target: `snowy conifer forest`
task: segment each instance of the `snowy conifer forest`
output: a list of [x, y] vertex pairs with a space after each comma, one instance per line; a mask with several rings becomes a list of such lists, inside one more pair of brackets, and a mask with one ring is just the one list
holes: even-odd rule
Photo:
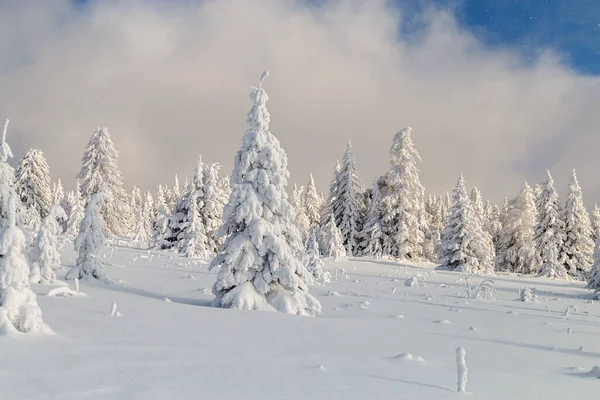
[[0, 399], [141, 399], [192, 398], [221, 399], [362, 399], [367, 398], [454, 399], [466, 392], [478, 399], [587, 398], [599, 390], [600, 359], [600, 208], [589, 210], [574, 170], [566, 193], [558, 194], [550, 170], [536, 182], [524, 182], [520, 193], [507, 193], [503, 204], [496, 204], [469, 183], [469, 171], [458, 172], [452, 193], [430, 193], [420, 180], [421, 157], [415, 142], [426, 139], [417, 126], [390, 133], [389, 168], [367, 185], [360, 177], [360, 159], [355, 158], [351, 141], [332, 162], [331, 182], [315, 182], [313, 176], [291, 177], [284, 145], [271, 130], [267, 73], [251, 88], [246, 132], [226, 132], [240, 144], [232, 172], [200, 153], [190, 179], [176, 177], [147, 191], [139, 188], [120, 173], [119, 160], [130, 155], [116, 148], [108, 128], [96, 128], [82, 152], [81, 169], [54, 181], [42, 149], [31, 149], [17, 161], [11, 150], [11, 125], [5, 121], [0, 148], [0, 337], [3, 363]]

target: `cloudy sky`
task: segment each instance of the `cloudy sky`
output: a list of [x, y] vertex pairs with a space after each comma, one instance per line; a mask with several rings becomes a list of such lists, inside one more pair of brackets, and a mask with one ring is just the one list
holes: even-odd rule
[[326, 189], [336, 159], [341, 157], [348, 139], [352, 141], [361, 177], [366, 185], [386, 170], [391, 137], [404, 126], [412, 126], [415, 142], [422, 157], [422, 181], [431, 194], [450, 190], [462, 170], [469, 185], [479, 185], [485, 197], [500, 202], [503, 196], [515, 196], [524, 182], [537, 183], [550, 168], [563, 195], [572, 168], [576, 168], [589, 205], [600, 200], [600, 101], [599, 10], [594, 1], [573, 0], [570, 7], [548, 6], [544, 0], [526, 2], [417, 0], [396, 1], [220, 0], [205, 1], [175, 0], [36, 1], [0, 0], [0, 116], [11, 117], [9, 140], [18, 159], [30, 147], [44, 150], [54, 175], [72, 188], [86, 142], [97, 126], [108, 126], [120, 154], [126, 184], [154, 190], [158, 183], [172, 182], [174, 174], [191, 176], [198, 153], [207, 161], [219, 161], [228, 173], [246, 127], [245, 118], [251, 104], [247, 96], [265, 68], [272, 72], [265, 85], [271, 100], [272, 130], [288, 153], [292, 182], [304, 183], [311, 171], [321, 189]]

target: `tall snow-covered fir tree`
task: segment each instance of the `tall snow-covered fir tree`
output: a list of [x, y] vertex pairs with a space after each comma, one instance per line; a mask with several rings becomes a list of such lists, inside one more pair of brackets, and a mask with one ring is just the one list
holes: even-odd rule
[[595, 291], [595, 296], [598, 300], [600, 297], [600, 238], [598, 238], [595, 243], [594, 258], [594, 262], [588, 278], [588, 283], [587, 287]]
[[303, 200], [305, 188], [303, 186], [299, 187], [296, 185], [294, 185], [290, 202], [294, 208], [295, 212], [295, 222], [296, 226], [299, 230], [303, 241], [304, 242], [308, 235], [310, 230], [310, 222], [308, 218], [305, 213], [304, 204]]
[[81, 194], [79, 179], [76, 182], [76, 190], [74, 194], [73, 203], [70, 211], [68, 220], [66, 234], [70, 236], [76, 236], [79, 229], [79, 225], [84, 215], [84, 205]]
[[312, 174], [310, 174], [309, 181], [305, 189], [303, 201], [304, 213], [306, 216], [310, 228], [319, 227], [320, 225], [320, 214], [322, 206], [322, 202], [320, 197], [317, 191], [314, 180]]
[[362, 249], [362, 255], [378, 258], [383, 257], [383, 246], [384, 234], [382, 229], [381, 222], [383, 211], [383, 207], [381, 195], [379, 188], [378, 180], [375, 178], [371, 192], [371, 199], [367, 211], [363, 228], [359, 236], [360, 246]]
[[103, 230], [103, 223], [100, 209], [105, 201], [102, 193], [92, 194], [85, 208], [84, 218], [80, 222], [78, 234], [74, 242], [74, 248], [77, 253], [76, 264], [66, 275], [64, 279], [69, 280], [81, 279], [85, 277], [92, 278], [109, 283], [110, 281], [102, 269], [102, 263], [100, 259], [100, 252], [106, 240], [105, 232]]
[[151, 247], [155, 249], [168, 249], [171, 245], [168, 239], [170, 234], [169, 229], [170, 215], [166, 201], [163, 187], [160, 184], [157, 196], [156, 209], [152, 232]]
[[218, 275], [212, 291], [216, 294], [214, 305], [226, 308], [249, 309], [273, 309], [291, 314], [314, 315], [320, 313], [321, 305], [308, 291], [308, 286], [312, 281], [312, 276], [299, 258], [303, 249], [298, 230], [294, 225], [294, 211], [286, 192], [287, 180], [289, 176], [286, 154], [276, 137], [269, 132], [270, 115], [266, 107], [268, 97], [261, 84], [268, 74], [264, 72], [257, 87], [253, 88], [250, 97], [254, 104], [248, 115], [247, 121], [250, 127], [244, 135], [242, 145], [234, 160], [234, 167], [231, 177], [231, 195], [224, 210], [223, 223], [223, 232], [227, 237], [219, 252], [210, 264], [210, 269], [219, 268]]
[[203, 188], [198, 192], [200, 210], [199, 208], [199, 213], [205, 236], [204, 248], [206, 253], [204, 257], [209, 258], [215, 255], [218, 251], [222, 242], [219, 231], [222, 224], [223, 208], [228, 199], [222, 187], [218, 174], [220, 167], [219, 163], [209, 163], [204, 165], [203, 178]]
[[[14, 191], [15, 175], [15, 171], [8, 163], [8, 159], [13, 157], [12, 151], [6, 140], [9, 121], [8, 118], [4, 125], [0, 145], [0, 187], [4, 186]], [[10, 190], [6, 190], [0, 191], [0, 228], [5, 227], [9, 219], [9, 204], [10, 200], [9, 196]], [[21, 202], [19, 200], [15, 206], [16, 222], [16, 226], [20, 227], [25, 224], [25, 211]]]
[[402, 260], [417, 260], [423, 258], [423, 247], [425, 226], [426, 222], [424, 211], [424, 188], [420, 181], [417, 163], [422, 160], [414, 145], [411, 135], [412, 129], [408, 127], [395, 134], [390, 151], [390, 170], [385, 176], [386, 185], [382, 193], [383, 212], [382, 219], [383, 228], [390, 239], [390, 255]]
[[582, 191], [577, 179], [575, 170], [573, 170], [572, 177], [569, 184], [566, 204], [562, 216], [565, 228], [565, 235], [560, 257], [563, 258], [569, 275], [573, 278], [580, 280], [585, 280], [587, 279], [593, 263], [594, 244], [593, 239], [593, 231], [589, 215], [584, 204]]
[[538, 220], [535, 229], [534, 239], [536, 246], [536, 250], [541, 260], [541, 269], [538, 275], [547, 277], [560, 278], [567, 278], [567, 272], [564, 266], [564, 260], [560, 260], [560, 253], [565, 239], [564, 223], [561, 217], [561, 209], [558, 195], [554, 187], [554, 181], [549, 171], [547, 171], [547, 178], [542, 187], [538, 205]]
[[22, 230], [16, 226], [18, 196], [12, 188], [5, 184], [0, 184], [0, 191], [6, 201], [7, 220], [0, 234], [0, 252], [3, 256], [0, 260], [0, 331], [9, 332], [29, 332], [50, 333], [51, 329], [44, 323], [41, 310], [38, 306], [35, 293], [30, 289], [30, 281], [29, 277], [30, 269], [27, 258], [23, 253], [26, 246], [26, 239]]
[[65, 198], [65, 194], [63, 185], [61, 179], [57, 179], [59, 180], [53, 185], [52, 196], [52, 204], [62, 206], [62, 204]]
[[329, 186], [329, 192], [328, 196], [326, 200], [322, 202], [321, 214], [320, 223], [323, 229], [327, 224], [334, 212], [334, 203], [338, 195], [339, 175], [341, 170], [341, 166], [338, 159], [336, 161], [336, 165], [334, 169], [332, 179]]
[[94, 194], [103, 193], [104, 200], [101, 210], [102, 218], [109, 233], [120, 235], [125, 235], [132, 225], [128, 214], [127, 195], [123, 188], [122, 175], [117, 163], [119, 156], [107, 128], [98, 128], [93, 134], [87, 145], [82, 158], [82, 168], [78, 176], [81, 186], [82, 198], [86, 204]]
[[348, 255], [357, 255], [360, 249], [357, 237], [362, 228], [363, 216], [362, 186], [357, 173], [355, 160], [352, 151], [351, 143], [348, 143], [346, 150], [341, 163], [337, 181], [336, 192], [332, 197], [332, 209], [336, 224], [339, 228], [342, 234], [343, 243]]
[[472, 207], [466, 188], [464, 179], [461, 175], [453, 192], [453, 202], [447, 223], [442, 233], [440, 256], [442, 260], [442, 265], [450, 269], [464, 271], [468, 273], [489, 273], [493, 271], [494, 248], [490, 248], [484, 237], [484, 233], [479, 220]]
[[153, 233], [152, 224], [153, 215], [152, 208], [152, 197], [148, 194], [146, 201], [137, 205], [135, 211], [137, 214], [137, 221], [132, 240], [135, 243], [140, 247], [148, 246]]
[[597, 204], [594, 204], [594, 209], [591, 218], [592, 227], [593, 231], [593, 240], [596, 241], [600, 236], [600, 208], [598, 208]]
[[499, 248], [495, 262], [496, 270], [528, 274], [534, 273], [538, 271], [540, 262], [539, 257], [535, 249], [534, 235], [534, 231], [537, 215], [537, 209], [533, 191], [527, 183], [515, 201], [506, 218], [505, 225], [500, 236], [499, 244]]
[[47, 283], [52, 284], [56, 278], [55, 270], [60, 267], [60, 259], [61, 255], [59, 249], [57, 237], [62, 230], [60, 223], [67, 220], [67, 216], [64, 210], [59, 205], [53, 205], [48, 214], [43, 220], [39, 231], [34, 241], [34, 253], [32, 270], [31, 274], [32, 282], [39, 283]]
[[193, 191], [187, 198], [189, 199], [189, 203], [187, 207], [188, 213], [186, 219], [185, 227], [181, 231], [179, 249], [180, 253], [190, 258], [199, 258], [204, 259], [210, 255], [206, 248], [206, 234], [198, 210], [198, 198], [199, 190], [197, 191]]
[[15, 190], [24, 206], [31, 217], [30, 224], [35, 225], [48, 215], [50, 207], [53, 203], [51, 188], [51, 183], [49, 167], [42, 151], [35, 149], [30, 149], [20, 161], [16, 172], [15, 183]]

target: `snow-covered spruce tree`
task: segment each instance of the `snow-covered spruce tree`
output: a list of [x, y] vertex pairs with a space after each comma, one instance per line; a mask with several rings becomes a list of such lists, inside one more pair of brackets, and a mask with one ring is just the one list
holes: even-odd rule
[[58, 204], [51, 207], [49, 214], [43, 220], [39, 231], [34, 242], [34, 253], [32, 270], [31, 272], [32, 282], [37, 283], [53, 283], [56, 278], [55, 270], [60, 267], [60, 259], [61, 255], [59, 250], [57, 236], [62, 230], [60, 223], [67, 220], [67, 216], [64, 210]]
[[[176, 204], [180, 199], [182, 195], [179, 179], [177, 174], [176, 174], [173, 188], [171, 192], [171, 200], [173, 204]], [[187, 190], [187, 184], [184, 185], [184, 190]], [[201, 157], [199, 160], [201, 161]]]
[[119, 235], [125, 235], [132, 224], [128, 215], [127, 196], [123, 188], [122, 175], [117, 163], [119, 155], [115, 147], [107, 128], [97, 128], [88, 142], [82, 158], [82, 168], [78, 176], [81, 186], [82, 197], [85, 205], [94, 194], [103, 193], [103, 198], [101, 212], [108, 233]]
[[62, 203], [65, 197], [65, 194], [63, 185], [60, 178], [58, 180], [53, 189], [53, 194], [52, 192], [53, 200], [52, 204], [61, 206]]
[[379, 188], [378, 180], [376, 178], [373, 182], [371, 193], [371, 200], [368, 207], [363, 228], [359, 236], [360, 246], [362, 249], [362, 255], [378, 258], [383, 257], [383, 237], [384, 235], [382, 230], [381, 221], [383, 211], [383, 207], [381, 195]]
[[471, 203], [475, 214], [480, 220], [483, 227], [486, 223], [485, 218], [485, 206], [480, 191], [477, 187], [473, 187], [470, 196]]
[[558, 195], [554, 187], [553, 179], [549, 171], [547, 171], [547, 178], [542, 187], [542, 192], [539, 199], [538, 216], [538, 220], [535, 229], [534, 239], [537, 253], [541, 261], [541, 269], [537, 275], [556, 278], [567, 278], [567, 272], [564, 266], [564, 260], [560, 260], [560, 251], [564, 242], [564, 223], [560, 216], [560, 204]]
[[150, 231], [148, 230], [149, 220], [150, 215], [146, 212], [144, 204], [140, 204], [135, 211], [137, 214], [137, 221], [136, 225], [132, 239], [132, 243], [136, 243], [138, 247], [142, 247], [146, 246], [149, 242], [150, 236]]
[[181, 249], [181, 241], [183, 237], [183, 232], [189, 224], [188, 223], [189, 209], [191, 198], [194, 194], [192, 186], [188, 184], [184, 193], [178, 201], [169, 218], [169, 222], [164, 239], [164, 240], [170, 244], [165, 248], [170, 248]]
[[364, 208], [362, 200], [362, 195], [363, 189], [356, 170], [356, 165], [352, 151], [351, 143], [348, 143], [345, 153], [342, 159], [340, 171], [338, 175], [337, 192], [332, 204], [332, 209], [336, 224], [339, 228], [342, 234], [343, 243], [348, 255], [355, 255], [359, 254], [359, 249], [357, 237], [362, 228]]
[[105, 201], [105, 197], [103, 193], [98, 193], [92, 195], [85, 208], [84, 218], [80, 221], [79, 232], [74, 242], [74, 248], [77, 253], [76, 264], [66, 275], [65, 280], [72, 280], [85, 278], [93, 278], [107, 283], [111, 282], [102, 269], [102, 263], [100, 259], [100, 251], [106, 240], [100, 209]]
[[159, 186], [159, 191], [157, 197], [157, 205], [155, 217], [153, 223], [151, 247], [155, 249], [168, 249], [171, 245], [167, 239], [170, 235], [169, 228], [170, 216], [165, 200], [164, 194], [162, 191], [162, 186]]
[[312, 227], [306, 242], [306, 249], [304, 259], [304, 263], [309, 273], [311, 273], [317, 282], [329, 282], [331, 279], [331, 274], [325, 270], [324, 264], [320, 257], [319, 247], [317, 240], [317, 227]]
[[442, 233], [442, 241], [439, 255], [442, 260], [442, 266], [454, 270], [460, 270], [467, 273], [492, 273], [492, 264], [494, 257], [494, 249], [489, 247], [484, 237], [484, 233], [479, 220], [473, 211], [462, 174], [461, 175], [453, 192], [453, 204], [449, 211], [448, 221]]
[[343, 245], [343, 241], [342, 234], [340, 230], [335, 223], [335, 218], [329, 218], [328, 222], [325, 227], [322, 236], [324, 245], [322, 251], [323, 256], [330, 258], [334, 260], [339, 260], [347, 258], [347, 251]]
[[129, 209], [132, 214], [129, 219], [131, 225], [129, 229], [131, 232], [136, 233], [141, 215], [141, 211], [143, 206], [141, 191], [138, 187], [134, 185], [131, 192], [128, 197], [128, 205]]
[[499, 250], [495, 262], [495, 270], [502, 271], [514, 272], [522, 274], [530, 274], [538, 271], [540, 261], [537, 253], [535, 249], [534, 232], [537, 209], [533, 192], [527, 183], [516, 199], [513, 206], [510, 210], [505, 222], [500, 238]]
[[30, 270], [27, 259], [23, 254], [26, 244], [26, 239], [22, 230], [16, 226], [16, 213], [18, 197], [12, 188], [6, 185], [0, 185], [0, 190], [6, 200], [7, 221], [0, 234], [0, 252], [3, 256], [0, 260], [0, 332], [6, 333], [17, 332], [38, 332], [51, 333], [50, 328], [43, 322], [41, 310], [38, 306], [34, 292], [30, 289], [29, 274]]
[[16, 173], [15, 190], [24, 206], [27, 211], [31, 210], [33, 223], [46, 217], [53, 202], [51, 190], [51, 181], [49, 173], [49, 167], [41, 150], [34, 149], [30, 149], [19, 163]]
[[79, 179], [76, 182], [76, 190], [74, 196], [73, 203], [69, 215], [67, 226], [66, 235], [73, 236], [77, 235], [79, 229], [79, 225], [84, 215], [84, 206], [81, 194]]
[[391, 241], [390, 255], [402, 260], [417, 260], [422, 258], [423, 254], [424, 230], [426, 222], [424, 212], [424, 189], [420, 181], [417, 163], [421, 158], [414, 145], [411, 135], [411, 127], [406, 127], [395, 135], [390, 150], [390, 170], [386, 175], [385, 179], [387, 186], [382, 192], [383, 213], [382, 218], [382, 224], [384, 229]]
[[600, 236], [600, 207], [599, 209], [596, 203], [591, 217], [592, 228], [593, 230], [593, 236], [592, 238], [595, 242]]
[[595, 297], [600, 299], [600, 238], [596, 240], [595, 244], [594, 257], [594, 262], [588, 279], [588, 283], [587, 287], [595, 291]]
[[298, 187], [294, 185], [290, 202], [294, 208], [295, 214], [295, 226], [299, 229], [303, 243], [305, 241], [309, 233], [310, 227], [310, 223], [305, 213], [303, 201], [304, 195], [304, 186]]
[[220, 167], [219, 163], [209, 163], [204, 166], [203, 178], [204, 184], [202, 188], [199, 192], [201, 207], [199, 211], [201, 220], [205, 235], [205, 241], [204, 246], [206, 250], [206, 258], [214, 256], [218, 251], [222, 242], [219, 231], [222, 224], [223, 208], [228, 199], [225, 194], [221, 186], [218, 174]]
[[305, 217], [308, 219], [309, 227], [311, 228], [320, 226], [320, 211], [322, 207], [322, 202], [320, 197], [317, 191], [312, 174], [310, 174], [309, 181], [304, 192], [303, 204]]
[[197, 258], [206, 259], [210, 254], [206, 248], [206, 234], [198, 210], [198, 195], [199, 191], [195, 191], [188, 197], [189, 203], [187, 207], [188, 213], [186, 220], [186, 225], [183, 230], [182, 228], [179, 249], [180, 253], [190, 258]]
[[572, 177], [569, 184], [566, 204], [562, 216], [565, 228], [565, 236], [561, 252], [561, 258], [564, 259], [568, 274], [573, 278], [580, 280], [587, 280], [593, 261], [594, 243], [592, 239], [593, 235], [593, 231], [589, 215], [584, 205], [582, 191], [578, 183], [575, 170], [573, 170]]
[[258, 86], [253, 88], [250, 97], [254, 104], [248, 115], [247, 121], [250, 127], [244, 135], [242, 145], [235, 158], [231, 181], [232, 192], [224, 211], [222, 231], [227, 237], [219, 252], [210, 264], [210, 269], [219, 268], [217, 280], [212, 289], [216, 296], [214, 304], [223, 308], [254, 309], [274, 308], [279, 311], [293, 314], [312, 315], [320, 313], [321, 305], [308, 291], [308, 286], [312, 281], [312, 276], [298, 257], [302, 249], [299, 231], [294, 225], [294, 211], [286, 192], [287, 180], [289, 176], [286, 154], [276, 137], [269, 132], [270, 115], [266, 107], [268, 97], [261, 84], [268, 74], [264, 72]]
[[[13, 158], [13, 154], [10, 147], [6, 141], [7, 132], [9, 121], [7, 118], [4, 126], [0, 144], [0, 186], [5, 186], [13, 190], [15, 181], [15, 171], [8, 163], [8, 158]], [[9, 216], [9, 203], [8, 190], [0, 191], [0, 228], [4, 228], [8, 222]], [[20, 201], [18, 201], [16, 205], [16, 225], [20, 226], [24, 225], [25, 219], [25, 211]]]
[[338, 187], [339, 175], [341, 170], [341, 166], [338, 159], [336, 161], [336, 165], [334, 169], [332, 179], [329, 186], [329, 192], [328, 196], [326, 200], [322, 202], [321, 216], [320, 220], [321, 228], [324, 228], [329, 221], [329, 219], [333, 214], [333, 206], [334, 202], [338, 196]]

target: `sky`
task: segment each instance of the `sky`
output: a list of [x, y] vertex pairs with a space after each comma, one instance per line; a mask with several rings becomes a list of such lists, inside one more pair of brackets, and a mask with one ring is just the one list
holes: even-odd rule
[[600, 116], [595, 107], [600, 101], [600, 7], [595, 0], [550, 1], [546, 0], [397, 0], [392, 2], [349, 0], [171, 0], [38, 1], [0, 0], [0, 116], [12, 119], [8, 139], [18, 160], [29, 147], [43, 149], [54, 177], [72, 189], [86, 143], [97, 126], [108, 126], [120, 156], [125, 185], [154, 190], [159, 183], [172, 183], [175, 174], [192, 177], [197, 156], [223, 164], [222, 173], [228, 173], [246, 127], [246, 115], [252, 104], [247, 96], [265, 68], [272, 72], [264, 85], [270, 97], [271, 129], [287, 151], [292, 183], [305, 184], [312, 172], [321, 191], [327, 189], [336, 159], [341, 158], [347, 142], [351, 139], [359, 173], [365, 187], [388, 169], [388, 153], [394, 133], [409, 125], [422, 158], [421, 177], [428, 193], [441, 194], [451, 189], [462, 171], [469, 186], [479, 186], [484, 197], [500, 204], [504, 196], [514, 197], [526, 181], [533, 184], [544, 179], [546, 169], [550, 169], [563, 196], [572, 170], [576, 168], [588, 205], [600, 200], [597, 154], [600, 147]]

